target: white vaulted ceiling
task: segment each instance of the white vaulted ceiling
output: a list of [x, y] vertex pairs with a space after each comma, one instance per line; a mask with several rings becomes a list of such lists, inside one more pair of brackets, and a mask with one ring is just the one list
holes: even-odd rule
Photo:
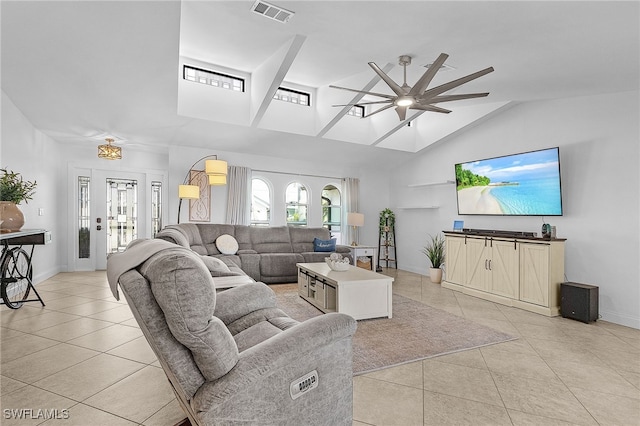
[[[61, 143], [96, 143], [91, 138], [108, 132], [141, 149], [179, 145], [293, 158], [328, 158], [349, 166], [381, 160], [391, 165], [517, 103], [634, 90], [639, 90], [639, 10], [637, 2], [599, 2], [301, 1], [271, 2], [296, 13], [286, 25], [250, 12], [253, 1], [29, 2], [2, 1], [2, 89], [35, 126]], [[430, 88], [493, 65], [496, 71], [464, 85], [450, 93], [490, 92], [489, 97], [448, 103], [451, 114], [421, 113], [408, 128], [392, 109], [363, 120], [343, 115], [346, 109], [330, 105], [351, 102], [356, 94], [327, 87], [333, 85], [391, 93], [385, 83], [378, 83], [367, 62], [374, 61], [397, 82], [402, 83], [402, 68], [398, 64], [399, 55], [410, 55], [413, 59], [407, 70], [407, 82], [411, 86], [442, 51], [450, 55], [446, 63], [454, 69], [439, 72]], [[247, 92], [240, 94], [181, 80], [181, 64], [190, 64], [247, 78]], [[280, 85], [312, 92], [312, 107], [302, 107], [271, 100], [273, 89]]]

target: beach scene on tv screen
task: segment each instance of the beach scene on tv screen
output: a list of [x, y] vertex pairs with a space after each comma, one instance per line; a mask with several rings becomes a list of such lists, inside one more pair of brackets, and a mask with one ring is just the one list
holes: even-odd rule
[[464, 163], [455, 165], [459, 214], [514, 215], [562, 215], [562, 209], [559, 160], [557, 148]]

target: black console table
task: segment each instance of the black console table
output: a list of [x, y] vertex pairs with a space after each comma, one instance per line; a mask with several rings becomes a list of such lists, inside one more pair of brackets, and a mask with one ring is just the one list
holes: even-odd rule
[[[0, 291], [3, 303], [12, 309], [18, 309], [26, 302], [38, 301], [44, 306], [46, 305], [36, 290], [32, 280], [32, 256], [36, 245], [48, 244], [51, 240], [50, 232], [38, 229], [33, 229], [4, 233], [0, 233], [0, 243], [2, 247], [2, 252], [0, 258]], [[32, 290], [36, 298], [28, 299]], [[24, 246], [31, 246], [29, 252], [22, 248]]]

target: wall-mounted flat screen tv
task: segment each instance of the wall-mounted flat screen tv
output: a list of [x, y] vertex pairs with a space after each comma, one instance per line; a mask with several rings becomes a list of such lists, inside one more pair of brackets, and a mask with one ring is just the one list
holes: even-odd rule
[[455, 164], [458, 215], [483, 215], [558, 216], [563, 215], [562, 202], [559, 148], [552, 148], [492, 158]]

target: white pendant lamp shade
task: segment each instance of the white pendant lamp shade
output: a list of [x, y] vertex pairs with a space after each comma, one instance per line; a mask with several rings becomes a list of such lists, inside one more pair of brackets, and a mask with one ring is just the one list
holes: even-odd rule
[[223, 160], [214, 160], [205, 160], [205, 171], [208, 176], [217, 176], [221, 175], [226, 176], [227, 174], [227, 162]]
[[199, 186], [195, 185], [179, 185], [179, 198], [182, 199], [198, 199], [199, 197]]
[[213, 186], [217, 186], [226, 185], [227, 181], [226, 176], [224, 175], [208, 175], [209, 185]]

